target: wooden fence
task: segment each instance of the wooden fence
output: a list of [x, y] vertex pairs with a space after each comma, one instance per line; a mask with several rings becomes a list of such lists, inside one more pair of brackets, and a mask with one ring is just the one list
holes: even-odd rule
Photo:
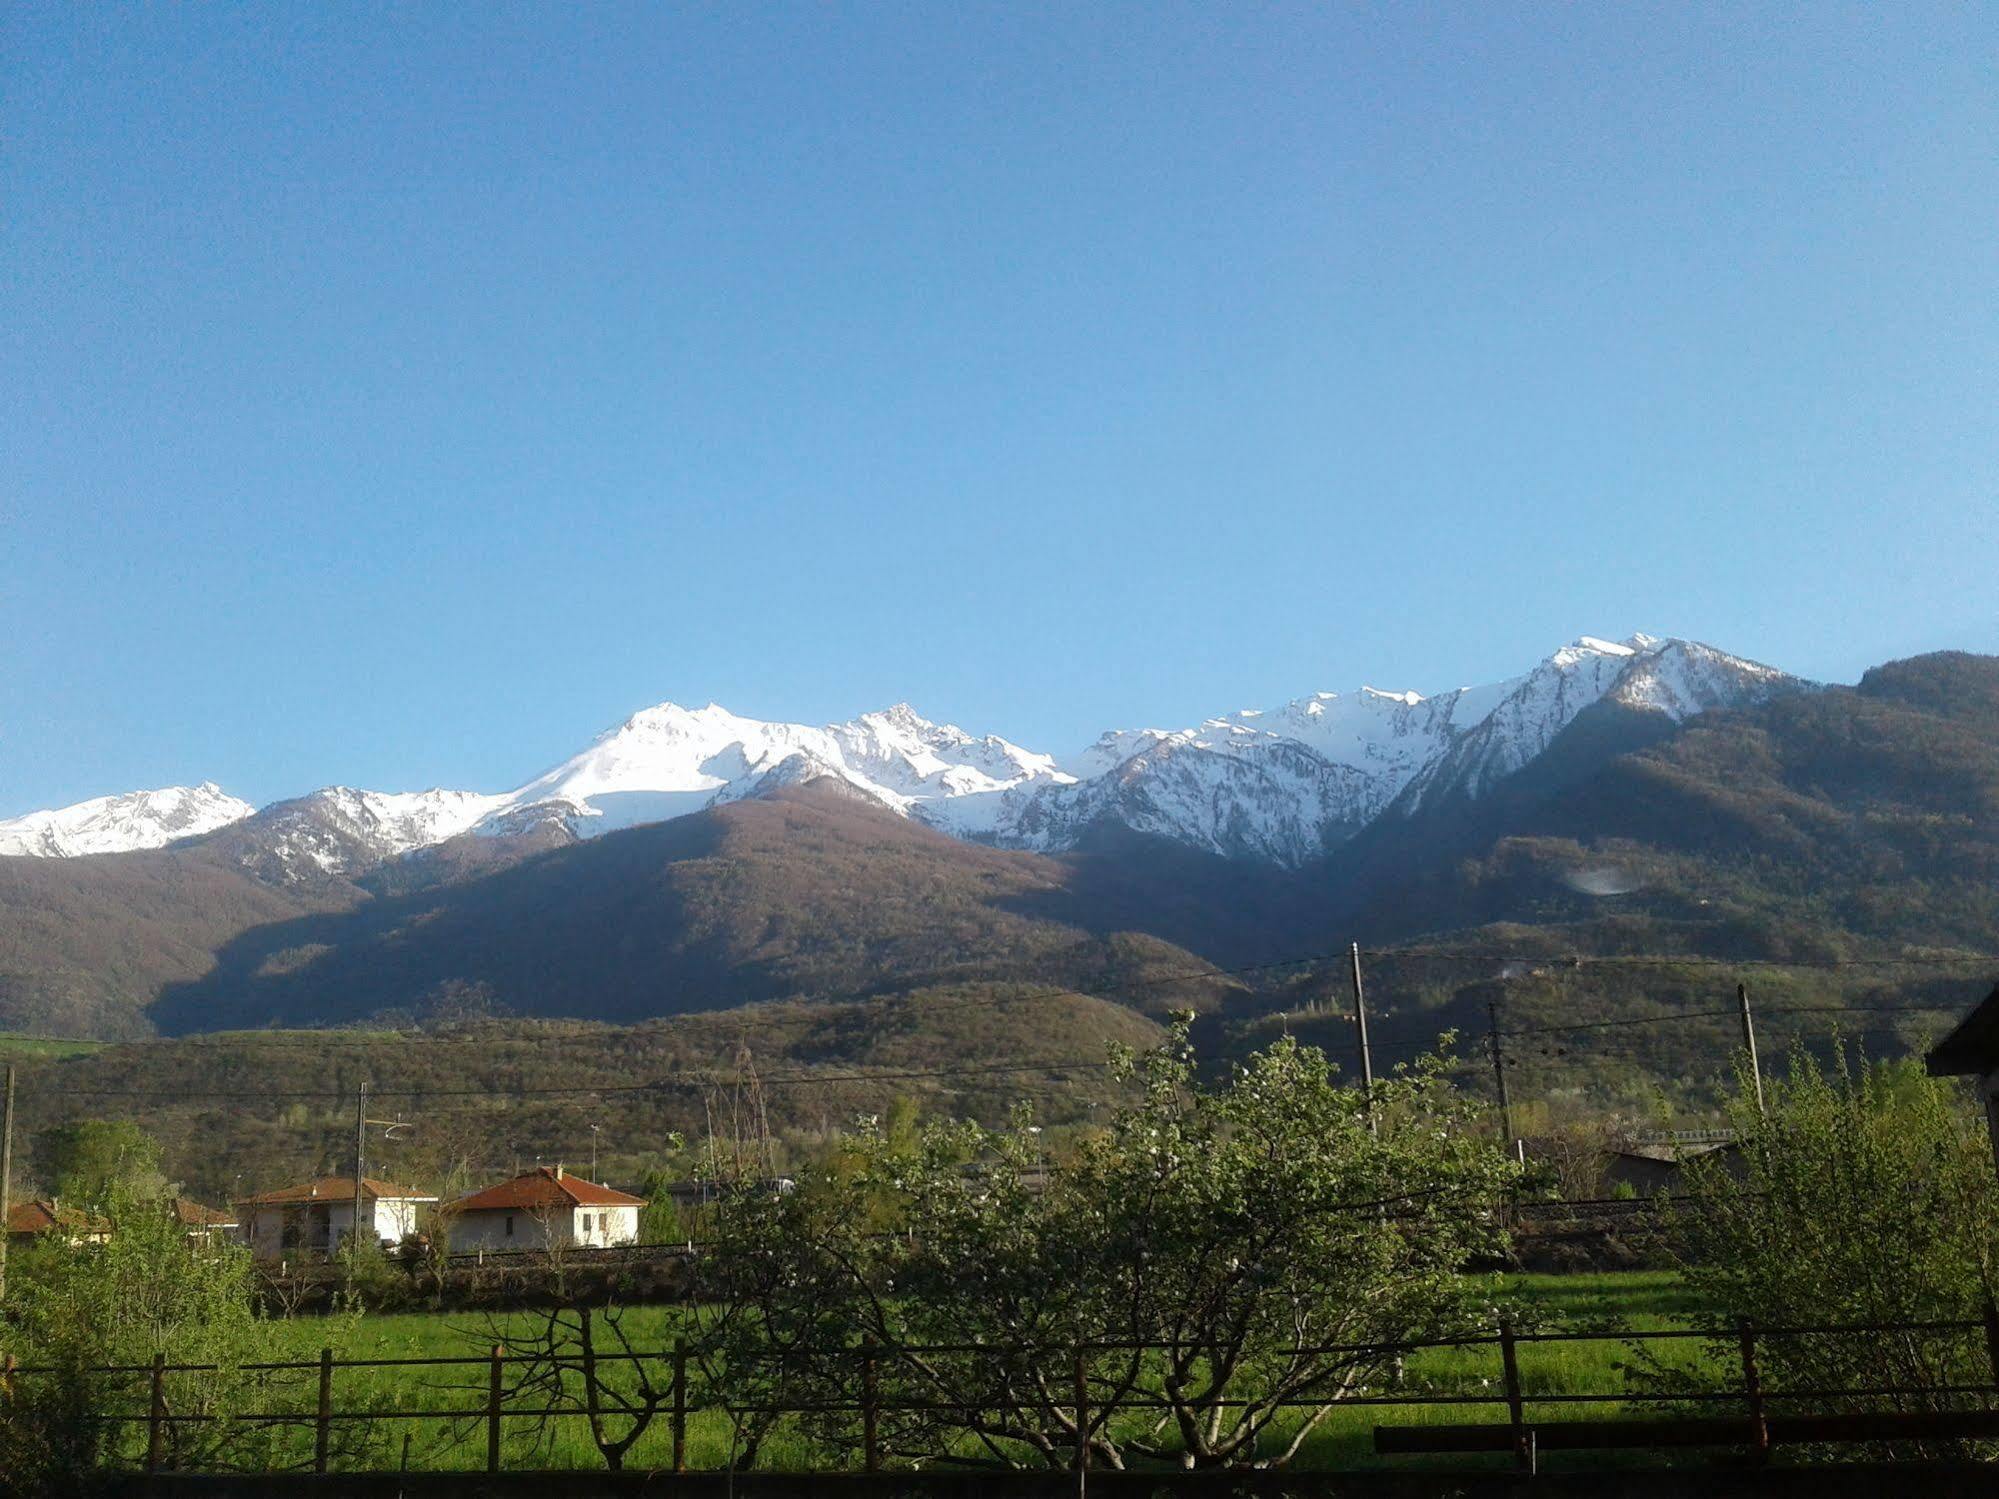
[[[1999, 1313], [1988, 1307], [1982, 1320], [1691, 1329], [1532, 1332], [1503, 1324], [1478, 1336], [1392, 1344], [1342, 1345], [1291, 1351], [1395, 1361], [1441, 1350], [1490, 1354], [1496, 1378], [1459, 1390], [1369, 1388], [1338, 1400], [1337, 1405], [1416, 1414], [1415, 1419], [1372, 1427], [1377, 1454], [1505, 1452], [1531, 1472], [1543, 1450], [1738, 1446], [1762, 1455], [1781, 1444], [1999, 1439]], [[315, 1394], [311, 1409], [254, 1411], [225, 1419], [312, 1430], [311, 1471], [328, 1472], [335, 1428], [346, 1422], [444, 1422], [460, 1432], [483, 1435], [485, 1471], [500, 1472], [507, 1423], [585, 1419], [592, 1413], [579, 1404], [529, 1406], [509, 1401], [507, 1371], [530, 1362], [581, 1376], [586, 1365], [651, 1364], [670, 1379], [663, 1413], [669, 1429], [672, 1472], [688, 1472], [688, 1417], [706, 1409], [852, 1417], [853, 1450], [865, 1472], [883, 1471], [882, 1419], [897, 1412], [966, 1413], [973, 1407], [947, 1401], [916, 1401], [881, 1395], [879, 1372], [899, 1356], [971, 1352], [966, 1348], [858, 1345], [818, 1353], [851, 1361], [853, 1397], [793, 1405], [734, 1404], [720, 1393], [696, 1391], [686, 1340], [653, 1352], [517, 1354], [498, 1344], [476, 1356], [341, 1360], [328, 1348], [314, 1361], [241, 1365], [242, 1372], [297, 1375]], [[1763, 1379], [1761, 1353], [1780, 1339], [1912, 1337], [1962, 1337], [1965, 1351], [1977, 1350], [1981, 1378], [1953, 1382], [1822, 1389], [1772, 1388]], [[1522, 1375], [1520, 1352], [1527, 1347], [1614, 1341], [1636, 1346], [1691, 1340], [1731, 1350], [1732, 1377], [1693, 1389], [1538, 1390]], [[1159, 1413], [1170, 1402], [1128, 1391], [1100, 1406], [1090, 1370], [1091, 1356], [1169, 1351], [1171, 1344], [1090, 1343], [1079, 1345], [978, 1350], [1012, 1358], [1047, 1359], [1051, 1384], [1073, 1399], [1073, 1467], [1090, 1467], [1092, 1433], [1122, 1414]], [[167, 1395], [171, 1376], [215, 1374], [216, 1364], [172, 1364], [162, 1354], [149, 1365], [99, 1367], [90, 1374], [125, 1379], [146, 1394], [145, 1410], [101, 1411], [90, 1419], [145, 1429], [144, 1469], [158, 1472], [166, 1461], [171, 1427], [226, 1418], [174, 1411]], [[341, 1370], [464, 1371], [469, 1381], [453, 1388], [484, 1394], [474, 1405], [341, 1410], [335, 1402]], [[1583, 1405], [1653, 1408], [1665, 1414], [1565, 1420], [1540, 1414]], [[0, 1416], [22, 1382], [54, 1371], [0, 1360]], [[1503, 1412], [1503, 1419], [1476, 1423], [1435, 1423], [1422, 1413], [1438, 1407]], [[1300, 1396], [1267, 1404], [1313, 1410], [1329, 1403], [1321, 1396]], [[1687, 1415], [1697, 1405], [1723, 1414]]]

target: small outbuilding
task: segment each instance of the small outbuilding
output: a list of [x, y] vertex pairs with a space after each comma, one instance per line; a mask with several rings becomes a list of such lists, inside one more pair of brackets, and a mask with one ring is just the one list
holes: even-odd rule
[[451, 1207], [449, 1233], [451, 1251], [544, 1251], [555, 1248], [600, 1248], [637, 1242], [643, 1199], [574, 1175], [559, 1166], [542, 1167], [461, 1198]]
[[5, 1228], [7, 1238], [14, 1242], [45, 1238], [54, 1238], [71, 1244], [108, 1242], [113, 1228], [108, 1220], [72, 1206], [65, 1206], [52, 1199], [31, 1199], [13, 1206], [8, 1213]]
[[[338, 1250], [354, 1226], [355, 1186], [353, 1178], [328, 1177], [239, 1200], [237, 1233], [259, 1259], [280, 1259], [298, 1255], [329, 1255]], [[416, 1230], [419, 1207], [438, 1201], [434, 1195], [372, 1178], [361, 1179], [361, 1233], [383, 1243], [395, 1244]]]
[[1926, 1055], [1926, 1068], [1931, 1076], [1971, 1076], [1976, 1080], [1979, 1096], [1984, 1109], [1995, 1160], [1995, 1166], [1999, 1166], [1999, 986]]
[[1739, 1146], [1729, 1140], [1625, 1141], [1605, 1151], [1602, 1172], [1603, 1189], [1612, 1194], [1623, 1188], [1645, 1198], [1686, 1190], [1686, 1168], [1698, 1161], [1717, 1163], [1727, 1170], [1738, 1170]]

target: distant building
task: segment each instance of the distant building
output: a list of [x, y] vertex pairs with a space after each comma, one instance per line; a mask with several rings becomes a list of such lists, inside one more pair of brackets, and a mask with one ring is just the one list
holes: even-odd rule
[[232, 1236], [239, 1226], [238, 1214], [209, 1208], [192, 1200], [178, 1197], [170, 1200], [168, 1207], [190, 1243], [204, 1248], [221, 1238]]
[[1613, 1193], [1622, 1186], [1642, 1197], [1685, 1191], [1685, 1169], [1695, 1161], [1712, 1161], [1735, 1170], [1740, 1147], [1732, 1141], [1621, 1142], [1605, 1152], [1602, 1174], [1603, 1190]]
[[[279, 1259], [299, 1255], [328, 1255], [339, 1249], [354, 1225], [355, 1182], [352, 1178], [328, 1177], [239, 1200], [237, 1234], [259, 1259]], [[361, 1232], [381, 1242], [394, 1244], [415, 1231], [418, 1207], [438, 1201], [434, 1195], [371, 1178], [362, 1178]]]
[[1994, 989], [1957, 1027], [1926, 1055], [1926, 1068], [1931, 1076], [1973, 1076], [1976, 1080], [1979, 1096], [1985, 1112], [1995, 1160], [1995, 1166], [1999, 1166], [1999, 986]]
[[112, 1226], [108, 1220], [74, 1207], [63, 1206], [53, 1199], [32, 1199], [11, 1207], [6, 1220], [6, 1234], [11, 1243], [51, 1236], [72, 1244], [107, 1242], [111, 1236]]
[[593, 1248], [635, 1243], [645, 1200], [574, 1175], [559, 1166], [538, 1168], [460, 1199], [451, 1207], [449, 1233], [451, 1252], [490, 1251], [541, 1251], [553, 1248]]
[[759, 1193], [769, 1196], [781, 1196], [795, 1190], [796, 1181], [788, 1175], [740, 1180], [714, 1180], [692, 1179], [667, 1183], [660, 1190], [681, 1211], [704, 1208], [736, 1196]]

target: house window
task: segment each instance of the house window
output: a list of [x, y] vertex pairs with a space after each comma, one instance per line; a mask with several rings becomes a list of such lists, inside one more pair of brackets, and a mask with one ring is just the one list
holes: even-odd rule
[[505, 1217], [504, 1224], [504, 1233], [506, 1237], [510, 1237], [514, 1236], [515, 1230], [515, 1222], [513, 1214], [509, 1214]]

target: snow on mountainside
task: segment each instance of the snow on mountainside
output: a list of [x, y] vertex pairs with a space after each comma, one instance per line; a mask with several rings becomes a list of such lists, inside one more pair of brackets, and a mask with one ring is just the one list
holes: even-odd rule
[[1476, 798], [1538, 756], [1584, 710], [1605, 699], [1633, 709], [1661, 713], [1676, 721], [1713, 708], [1753, 706], [1785, 691], [1801, 690], [1811, 685], [1779, 671], [1696, 643], [1637, 634], [1620, 643], [1583, 636], [1510, 684], [1496, 705], [1410, 782], [1395, 810], [1409, 814], [1453, 796]]
[[1619, 643], [1583, 636], [1516, 679], [1424, 697], [1414, 692], [1315, 693], [1270, 710], [1233, 712], [1185, 730], [1114, 730], [1066, 761], [922, 718], [905, 704], [824, 728], [743, 718], [713, 704], [693, 710], [667, 702], [637, 713], [546, 773], [503, 795], [441, 790], [393, 795], [334, 786], [256, 813], [210, 786], [111, 798], [0, 824], [0, 851], [51, 856], [143, 847], [216, 828], [212, 841], [243, 867], [280, 882], [334, 878], [464, 835], [585, 837], [822, 779], [953, 835], [1006, 846], [1056, 851], [1075, 847], [1094, 826], [1121, 825], [1223, 855], [1295, 865], [1322, 855], [1372, 822], [1479, 796], [1539, 756], [1580, 713], [1600, 701], [1677, 720], [1714, 708], [1751, 705], [1812, 684], [1694, 642], [1637, 635]]
[[269, 806], [220, 833], [215, 841], [238, 864], [261, 877], [285, 883], [356, 874], [387, 859], [437, 844], [468, 831], [500, 806], [505, 798], [462, 791], [438, 790], [410, 793], [381, 793], [334, 786]]
[[1051, 760], [994, 737], [977, 737], [953, 726], [930, 723], [904, 704], [823, 729], [742, 718], [714, 704], [693, 711], [670, 703], [644, 710], [607, 733], [583, 752], [502, 798], [488, 815], [494, 825], [516, 819], [527, 809], [548, 805], [566, 808], [573, 830], [586, 835], [696, 811], [776, 786], [827, 777], [843, 783], [898, 813], [922, 816], [944, 801], [994, 796], [1027, 783], [1065, 779]]
[[1679, 719], [1712, 708], [1753, 704], [1808, 683], [1696, 643], [1637, 635], [1619, 643], [1582, 636], [1518, 679], [1428, 697], [1363, 688], [1348, 696], [1321, 692], [1267, 712], [1240, 712], [1186, 731], [1107, 734], [1072, 765], [1089, 774], [1075, 785], [1033, 788], [1010, 795], [994, 830], [997, 842], [1052, 851], [1073, 846], [1089, 827], [1108, 821], [1167, 836], [1219, 854], [1297, 864], [1325, 853], [1381, 815], [1407, 815], [1448, 795], [1476, 797], [1538, 756], [1583, 709], [1608, 696], [1622, 705]]
[[209, 782], [195, 787], [172, 787], [99, 797], [59, 809], [35, 812], [0, 822], [0, 855], [57, 857], [158, 848], [178, 839], [210, 832], [250, 815], [255, 809]]

